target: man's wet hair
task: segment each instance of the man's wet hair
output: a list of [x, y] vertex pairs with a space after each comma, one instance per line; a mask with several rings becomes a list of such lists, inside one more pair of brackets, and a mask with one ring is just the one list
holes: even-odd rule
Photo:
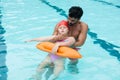
[[81, 7], [77, 6], [72, 6], [69, 10], [69, 17], [73, 18], [77, 18], [80, 19], [82, 17], [83, 13], [83, 11]]

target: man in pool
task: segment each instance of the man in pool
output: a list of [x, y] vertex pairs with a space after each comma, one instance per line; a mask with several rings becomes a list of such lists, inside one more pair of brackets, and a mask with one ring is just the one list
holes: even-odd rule
[[[81, 47], [84, 43], [86, 39], [87, 35], [88, 27], [88, 25], [80, 20], [83, 14], [83, 11], [81, 7], [77, 6], [72, 6], [69, 10], [68, 19], [67, 20], [69, 24], [69, 36], [73, 36], [76, 40], [77, 41], [73, 44], [75, 45], [70, 46], [76, 50], [79, 50], [75, 47]], [[78, 72], [77, 67], [75, 69], [76, 64], [78, 63], [78, 59], [71, 59], [70, 57], [70, 61], [68, 65], [68, 68], [71, 68], [68, 70], [73, 69], [72, 72]], [[58, 25], [56, 25], [53, 35], [57, 35], [58, 34], [57, 27], [58, 29]]]

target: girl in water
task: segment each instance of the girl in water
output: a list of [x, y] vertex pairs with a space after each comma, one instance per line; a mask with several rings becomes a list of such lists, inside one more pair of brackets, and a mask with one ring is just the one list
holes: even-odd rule
[[[45, 71], [46, 70], [45, 68], [53, 66], [53, 71], [52, 80], [55, 80], [58, 76], [64, 69], [64, 66], [65, 58], [60, 56], [56, 55], [57, 51], [60, 46], [71, 46], [75, 43], [75, 39], [72, 37], [68, 37], [68, 30], [69, 32], [68, 22], [64, 20], [63, 20], [56, 26], [60, 26], [57, 28], [58, 33], [59, 34], [48, 37], [43, 37], [32, 39], [25, 42], [39, 41], [41, 42], [45, 41], [49, 41], [55, 43], [55, 45], [52, 50], [51, 53], [52, 54], [48, 54], [45, 59], [41, 62], [37, 69], [36, 74], [36, 80], [42, 80], [42, 75]], [[51, 76], [46, 75], [46, 79], [47, 79]]]

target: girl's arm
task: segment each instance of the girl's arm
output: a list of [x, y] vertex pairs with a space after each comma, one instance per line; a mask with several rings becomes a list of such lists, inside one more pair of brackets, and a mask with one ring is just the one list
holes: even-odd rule
[[71, 46], [76, 42], [74, 37], [69, 37], [63, 42], [56, 42], [60, 45], [58, 46]]
[[27, 42], [38, 41], [43, 42], [44, 41], [48, 41], [52, 40], [55, 36], [55, 35], [46, 37], [35, 38], [30, 40], [24, 41]]
[[67, 38], [69, 39], [65, 39], [67, 40], [63, 42], [59, 42], [55, 43], [55, 46], [53, 48], [51, 53], [56, 54], [59, 47], [62, 46], [71, 46], [75, 43], [75, 39], [72, 37]]
[[53, 47], [51, 52], [52, 54], [56, 54], [58, 49], [60, 45], [61, 44], [56, 43], [54, 47]]

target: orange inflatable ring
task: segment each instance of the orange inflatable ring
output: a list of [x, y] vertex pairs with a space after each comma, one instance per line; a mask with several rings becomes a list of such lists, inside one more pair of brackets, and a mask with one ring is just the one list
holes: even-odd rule
[[[73, 58], [81, 58], [82, 57], [79, 52], [71, 48], [67, 47], [65, 47], [61, 46], [61, 48], [60, 46], [56, 54], [56, 55], [64, 57]], [[55, 44], [50, 42], [43, 42], [38, 44], [37, 43], [36, 47], [41, 50], [47, 52], [49, 52], [50, 53]]]

